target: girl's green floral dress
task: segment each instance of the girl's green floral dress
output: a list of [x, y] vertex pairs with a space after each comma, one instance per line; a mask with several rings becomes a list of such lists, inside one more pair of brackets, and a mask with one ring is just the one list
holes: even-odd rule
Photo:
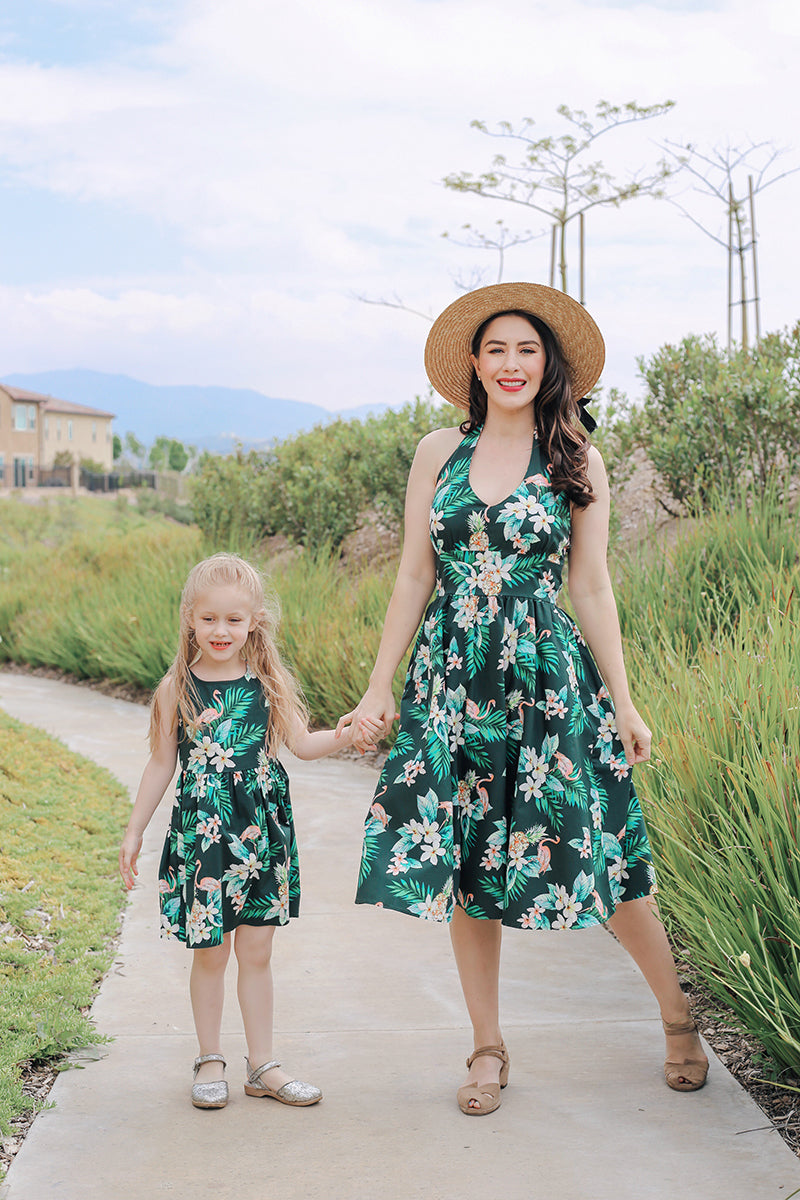
[[211, 683], [192, 676], [203, 707], [196, 734], [191, 737], [180, 722], [178, 728], [180, 768], [170, 826], [162, 854], [159, 877], [162, 936], [178, 938], [191, 948], [220, 945], [224, 934], [239, 925], [277, 925], [298, 915], [300, 891], [298, 860], [286, 771], [278, 760], [267, 756], [265, 746], [269, 709], [261, 683], [249, 673], [237, 680]]
[[486, 506], [469, 486], [469, 469], [479, 430], [467, 435], [440, 472], [432, 504], [430, 530], [437, 561], [437, 587], [416, 642], [402, 699], [399, 734], [382, 772], [366, 822], [357, 899], [436, 921], [449, 921], [456, 902], [471, 915], [522, 928], [581, 928], [607, 921], [619, 902], [656, 891], [647, 833], [615, 723], [611, 699], [575, 622], [556, 604], [570, 536], [570, 506], [563, 494], [553, 493], [536, 439], [525, 480], [504, 502]]

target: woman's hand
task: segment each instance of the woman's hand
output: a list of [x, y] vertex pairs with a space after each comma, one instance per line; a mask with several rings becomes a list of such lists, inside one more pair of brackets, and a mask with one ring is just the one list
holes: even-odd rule
[[650, 759], [652, 734], [637, 710], [629, 703], [616, 710], [616, 723], [618, 734], [623, 745], [627, 762], [631, 766]]
[[379, 731], [374, 739], [387, 736], [395, 719], [399, 715], [396, 711], [393, 695], [390, 689], [383, 691], [370, 686], [359, 703], [354, 709], [340, 717], [336, 727], [336, 734], [339, 738], [346, 730], [352, 730], [351, 736], [352, 744], [358, 749], [363, 751], [373, 741], [367, 740], [370, 732]]

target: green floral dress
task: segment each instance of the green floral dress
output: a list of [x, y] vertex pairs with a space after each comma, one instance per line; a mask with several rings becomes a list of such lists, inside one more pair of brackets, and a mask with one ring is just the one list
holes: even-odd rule
[[473, 916], [524, 928], [581, 928], [607, 921], [618, 903], [656, 891], [647, 832], [616, 727], [611, 699], [577, 625], [557, 603], [570, 536], [570, 503], [554, 492], [536, 439], [525, 480], [505, 501], [487, 507], [471, 489], [468, 476], [480, 429], [466, 436], [438, 475], [429, 526], [437, 561], [436, 594], [427, 611], [415, 645], [401, 703], [400, 731], [382, 772], [366, 822], [357, 899], [434, 921], [449, 921], [456, 903]]
[[300, 892], [298, 860], [286, 771], [279, 761], [266, 755], [265, 745], [269, 708], [260, 682], [248, 673], [240, 679], [212, 683], [193, 677], [203, 707], [194, 737], [179, 723], [180, 770], [170, 824], [161, 859], [159, 879], [162, 936], [178, 938], [191, 948], [220, 945], [224, 934], [239, 925], [277, 925], [298, 915]]

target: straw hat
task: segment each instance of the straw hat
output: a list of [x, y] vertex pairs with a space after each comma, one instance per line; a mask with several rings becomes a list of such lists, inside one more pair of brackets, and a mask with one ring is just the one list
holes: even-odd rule
[[459, 408], [469, 411], [469, 391], [472, 369], [470, 358], [472, 340], [476, 331], [484, 321], [496, 314], [511, 310], [521, 310], [541, 318], [556, 334], [565, 359], [575, 400], [580, 401], [592, 388], [601, 374], [605, 355], [604, 341], [597, 325], [582, 305], [561, 291], [539, 284], [520, 282], [491, 285], [464, 294], [446, 308], [433, 324], [425, 347], [425, 368], [433, 387], [440, 395]]

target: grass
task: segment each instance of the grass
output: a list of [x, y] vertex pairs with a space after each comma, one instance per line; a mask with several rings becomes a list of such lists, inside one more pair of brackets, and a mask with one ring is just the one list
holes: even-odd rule
[[634, 691], [657, 738], [652, 763], [637, 774], [662, 889], [661, 907], [678, 940], [687, 946], [710, 991], [728, 1006], [771, 1055], [778, 1069], [800, 1072], [800, 681], [797, 666], [800, 661], [800, 523], [779, 495], [723, 501], [672, 549], [638, 556], [617, 587], [624, 622], [631, 634], [627, 659]]
[[31, 1109], [31, 1101], [22, 1092], [21, 1065], [44, 1062], [100, 1039], [86, 1013], [113, 953], [109, 944], [117, 930], [123, 896], [116, 866], [116, 850], [128, 809], [128, 797], [109, 774], [68, 751], [62, 744], [0, 713], [0, 1058], [0, 1131], [8, 1136], [13, 1118]]
[[[760, 1040], [780, 1067], [800, 1070], [800, 871], [797, 838], [800, 807], [800, 700], [796, 667], [800, 659], [800, 523], [776, 485], [762, 493], [720, 497], [671, 549], [652, 544], [618, 564], [616, 587], [634, 692], [657, 735], [653, 765], [638, 772], [662, 888], [661, 909], [714, 992]], [[173, 655], [178, 594], [191, 563], [208, 551], [196, 530], [153, 519], [133, 521], [106, 505], [105, 528], [76, 529], [76, 509], [19, 515], [19, 525], [5, 521], [0, 539], [0, 564], [9, 574], [0, 592], [0, 656], [60, 667], [75, 674], [154, 686]], [[273, 581], [283, 605], [282, 639], [318, 722], [331, 725], [361, 697], [376, 650], [392, 577], [391, 564], [351, 578], [325, 548], [275, 563]], [[394, 682], [398, 698], [402, 681], [402, 666]]]

